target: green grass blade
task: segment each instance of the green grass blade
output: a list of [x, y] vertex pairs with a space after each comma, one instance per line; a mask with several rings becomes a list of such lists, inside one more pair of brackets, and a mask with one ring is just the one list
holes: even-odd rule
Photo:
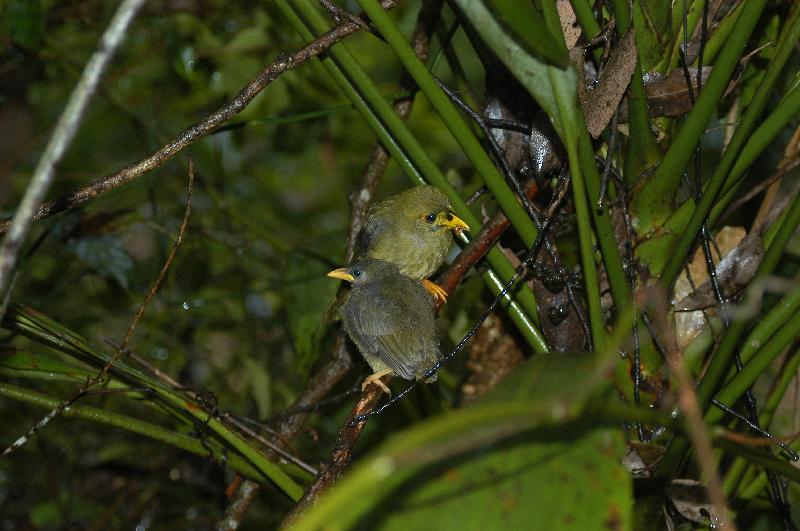
[[[181, 414], [195, 419], [204, 424], [214, 433], [236, 450], [246, 459], [265, 477], [274, 482], [287, 496], [296, 501], [303, 494], [303, 489], [288, 476], [285, 472], [239, 435], [230, 429], [187, 397], [172, 391], [153, 378], [130, 366], [121, 360], [116, 360], [109, 372], [134, 387], [146, 387], [159, 399]], [[6, 329], [19, 333], [98, 368], [105, 366], [114, 357], [95, 347], [70, 330], [40, 313], [13, 305], [7, 311], [2, 324]]]
[[[645, 232], [663, 223], [672, 210], [672, 205], [682, 174], [710, 120], [738, 62], [749, 38], [765, 5], [766, 0], [749, 0], [745, 5], [736, 23], [736, 27], [719, 56], [711, 75], [701, 91], [693, 107], [655, 172], [634, 199], [632, 206], [634, 215], [639, 218], [638, 231]], [[675, 254], [682, 262], [686, 251], [681, 247]], [[716, 196], [716, 192], [712, 191], [706, 195]]]

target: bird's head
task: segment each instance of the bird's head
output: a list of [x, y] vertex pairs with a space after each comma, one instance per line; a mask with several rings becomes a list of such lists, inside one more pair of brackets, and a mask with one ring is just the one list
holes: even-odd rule
[[376, 259], [364, 259], [346, 268], [340, 268], [327, 273], [328, 277], [340, 279], [348, 282], [356, 286], [361, 286], [371, 282], [380, 280], [389, 276], [401, 274], [397, 266], [388, 262]]
[[445, 194], [435, 187], [427, 185], [422, 185], [408, 190], [398, 197], [398, 207], [423, 230], [437, 231], [442, 229], [451, 230], [457, 234], [463, 231], [469, 231], [469, 226], [452, 212], [452, 208]]

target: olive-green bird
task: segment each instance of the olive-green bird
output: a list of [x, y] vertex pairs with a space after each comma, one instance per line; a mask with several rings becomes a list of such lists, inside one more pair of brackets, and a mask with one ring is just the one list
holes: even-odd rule
[[[434, 322], [434, 316], [431, 298], [420, 283], [402, 274], [397, 265], [377, 259], [362, 258], [349, 267], [331, 271], [327, 276], [344, 280], [352, 284], [350, 295], [339, 309], [344, 329], [363, 355], [374, 373], [364, 381], [363, 387], [373, 381], [388, 393], [388, 389], [379, 378], [390, 373], [406, 379], [422, 379], [439, 359], [439, 345]], [[431, 382], [436, 380], [435, 374], [426, 381]]]
[[415, 280], [421, 280], [426, 289], [444, 302], [448, 294], [440, 287], [426, 279], [443, 264], [452, 245], [451, 232], [469, 231], [468, 225], [454, 214], [445, 194], [435, 187], [428, 185], [421, 185], [392, 196], [371, 206], [367, 213], [364, 226], [358, 234], [355, 242], [353, 264], [363, 258], [379, 259], [396, 265], [401, 273]]

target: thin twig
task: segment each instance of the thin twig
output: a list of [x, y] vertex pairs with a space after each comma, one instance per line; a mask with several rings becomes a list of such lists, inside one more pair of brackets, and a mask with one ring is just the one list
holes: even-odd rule
[[4, 223], [3, 232], [8, 231], [0, 247], [0, 299], [5, 299], [5, 293], [19, 253], [34, 220], [39, 218], [35, 212], [41, 203], [52, 181], [56, 166], [70, 145], [82, 121], [89, 103], [107, 66], [123, 39], [132, 20], [143, 3], [143, 0], [125, 0], [118, 8], [101, 38], [99, 46], [86, 65], [80, 79], [71, 94], [68, 102], [35, 169], [29, 185], [13, 219]]
[[279, 455], [287, 461], [293, 463], [310, 474], [315, 475], [319, 472], [316, 469], [304, 461], [292, 454], [284, 450], [272, 441], [266, 439], [259, 434], [249, 428], [242, 422], [232, 415], [228, 413], [224, 413], [219, 416], [229, 424], [249, 437], [259, 442], [267, 448]]
[[218, 522], [216, 530], [221, 531], [225, 531], [238, 529], [239, 525], [244, 517], [251, 503], [259, 489], [258, 483], [246, 480], [239, 483], [227, 506], [223, 518]]
[[[800, 457], [792, 448], [767, 431], [762, 428], [743, 415], [740, 414], [733, 409], [713, 398], [710, 403], [727, 414], [736, 418], [747, 425], [751, 429], [762, 436], [763, 440], [769, 441], [764, 445], [775, 444], [785, 451], [792, 461], [797, 461]], [[748, 437], [741, 434], [736, 434], [744, 437]]]
[[736, 212], [740, 211], [741, 207], [748, 202], [778, 181], [787, 173], [800, 165], [800, 157], [796, 157], [789, 162], [788, 165], [778, 168], [773, 174], [758, 184], [749, 189], [746, 193], [731, 204], [719, 218], [726, 219]]
[[[328, 459], [322, 465], [314, 481], [306, 491], [303, 497], [296, 507], [285, 517], [282, 528], [288, 528], [305, 510], [314, 505], [321, 495], [323, 495], [344, 472], [352, 459], [352, 451], [367, 423], [361, 422], [354, 422], [358, 417], [371, 411], [376, 407], [383, 393], [382, 389], [378, 385], [372, 384], [365, 389], [357, 403], [351, 411], [339, 432], [336, 441]], [[386, 386], [390, 383], [392, 377], [386, 376], [380, 379]]]
[[365, 31], [372, 32], [367, 22], [346, 10], [339, 7], [330, 0], [318, 0], [319, 3], [326, 9], [337, 24], [342, 24], [345, 19], [350, 22], [356, 24]]

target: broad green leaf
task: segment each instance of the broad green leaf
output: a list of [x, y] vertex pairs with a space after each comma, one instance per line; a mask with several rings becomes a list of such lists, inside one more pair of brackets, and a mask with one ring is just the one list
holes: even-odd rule
[[517, 372], [472, 407], [425, 422], [390, 438], [339, 482], [313, 509], [297, 522], [297, 529], [342, 529], [354, 527], [374, 529], [443, 528], [484, 529], [509, 528], [544, 529], [591, 529], [609, 525], [625, 529], [630, 526], [632, 496], [630, 479], [620, 463], [625, 447], [615, 428], [603, 428], [616, 423], [597, 414], [585, 419], [587, 408], [618, 400], [609, 390], [608, 371], [612, 359], [594, 354], [539, 355], [525, 363]]
[[319, 345], [324, 329], [321, 325], [321, 319], [326, 309], [333, 299], [339, 284], [326, 276], [331, 267], [321, 262], [310, 258], [306, 255], [293, 251], [288, 254], [284, 280], [281, 284], [281, 293], [284, 299], [289, 327], [292, 335], [296, 356], [295, 361], [300, 372], [307, 372], [318, 358], [320, 351]]
[[547, 61], [552, 64], [562, 67], [568, 66], [568, 60], [561, 35], [555, 36], [550, 32], [543, 17], [530, 2], [520, 2], [516, 0], [487, 0], [487, 6], [506, 31], [513, 36], [514, 42], [526, 48], [528, 52]]
[[66, 245], [73, 253], [97, 273], [104, 278], [115, 280], [119, 285], [125, 288], [129, 287], [129, 276], [133, 268], [133, 261], [118, 238], [108, 235], [102, 235], [69, 240]]
[[467, 530], [500, 529], [544, 529], [577, 530], [628, 527], [630, 520], [631, 492], [630, 478], [621, 464], [624, 447], [622, 436], [611, 429], [584, 430], [574, 428], [556, 432], [542, 430], [521, 440], [502, 444], [488, 452], [482, 449], [447, 460], [417, 475], [401, 487], [402, 496], [392, 497], [367, 518], [368, 528], [377, 523], [380, 529], [400, 529], [450, 528]]
[[8, 4], [4, 24], [15, 43], [24, 48], [31, 49], [37, 49], [41, 45], [45, 32], [45, 22], [46, 10], [42, 7], [42, 0], [11, 0]]
[[259, 419], [267, 418], [271, 413], [271, 382], [269, 373], [263, 365], [257, 362], [248, 356], [245, 356], [243, 361], [246, 368], [249, 381], [249, 386], [251, 395], [256, 405]]

